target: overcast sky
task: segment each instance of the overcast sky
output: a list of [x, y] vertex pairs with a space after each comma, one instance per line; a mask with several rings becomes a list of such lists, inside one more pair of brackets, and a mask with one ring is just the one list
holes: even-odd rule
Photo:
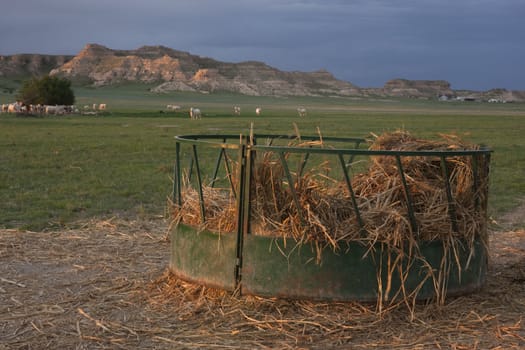
[[2, 0], [0, 15], [0, 56], [21, 53], [77, 54], [86, 43], [98, 43], [113, 49], [134, 49], [146, 45], [160, 45], [227, 62], [258, 60], [285, 71], [312, 71], [325, 68], [337, 77], [363, 87], [379, 87], [392, 78], [449, 80], [453, 89], [486, 90], [497, 87], [525, 91], [525, 0], [231, 0]]

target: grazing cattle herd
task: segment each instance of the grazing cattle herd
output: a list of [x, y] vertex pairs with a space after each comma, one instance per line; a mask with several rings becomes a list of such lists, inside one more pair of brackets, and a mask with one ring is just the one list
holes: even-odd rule
[[81, 114], [96, 114], [97, 111], [106, 111], [106, 104], [94, 104], [92, 106], [85, 105], [82, 111], [76, 105], [47, 105], [39, 104], [35, 105], [31, 104], [26, 104], [18, 101], [16, 102], [1, 105], [0, 113], [12, 113], [20, 115], [34, 115], [38, 116], [49, 115], [58, 115]]
[[[19, 115], [34, 115], [38, 116], [49, 115], [67, 115], [71, 114], [90, 115], [97, 115], [101, 112], [107, 111], [107, 107], [106, 103], [94, 103], [91, 105], [84, 105], [81, 109], [74, 105], [27, 105], [17, 101], [17, 102], [1, 105], [0, 113], [13, 113]], [[190, 119], [201, 119], [203, 114], [199, 108], [190, 107], [187, 111], [188, 111]], [[166, 104], [166, 110], [176, 112], [181, 111], [182, 107], [180, 105]], [[296, 109], [300, 117], [306, 117], [306, 108], [301, 106]], [[241, 107], [236, 105], [232, 107], [234, 115], [241, 116]], [[262, 112], [262, 108], [258, 106], [255, 110], [256, 116], [261, 116]]]

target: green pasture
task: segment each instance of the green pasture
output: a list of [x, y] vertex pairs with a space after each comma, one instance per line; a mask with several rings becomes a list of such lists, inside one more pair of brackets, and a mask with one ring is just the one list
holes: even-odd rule
[[[24, 117], [0, 114], [0, 227], [38, 230], [75, 225], [89, 218], [119, 216], [138, 217], [164, 216], [166, 209], [166, 201], [172, 191], [172, 173], [175, 147], [174, 136], [182, 134], [248, 134], [252, 124], [255, 133], [294, 133], [294, 123], [302, 134], [348, 137], [367, 137], [371, 134], [404, 129], [419, 137], [434, 138], [440, 133], [456, 134], [466, 141], [486, 145], [493, 149], [489, 205], [490, 216], [495, 219], [516, 207], [525, 196], [525, 141], [524, 134], [525, 104], [501, 104], [446, 102], [373, 98], [291, 97], [286, 98], [253, 97], [230, 94], [214, 94], [180, 93], [158, 94], [150, 92], [150, 86], [129, 84], [116, 87], [75, 89], [78, 106], [106, 103], [109, 110], [96, 116]], [[186, 112], [190, 106], [199, 107], [203, 113], [202, 120], [190, 120]], [[13, 102], [11, 89], [0, 90], [0, 103]], [[300, 118], [295, 110], [299, 105], [307, 107], [308, 117]], [[181, 112], [166, 111], [166, 104], [180, 104]], [[233, 116], [233, 105], [241, 106], [241, 116]], [[262, 107], [263, 113], [258, 118], [255, 114], [255, 107]]]

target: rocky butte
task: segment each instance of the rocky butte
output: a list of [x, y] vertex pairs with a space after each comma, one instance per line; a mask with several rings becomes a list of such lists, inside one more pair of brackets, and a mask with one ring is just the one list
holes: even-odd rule
[[88, 44], [75, 56], [27, 54], [0, 56], [0, 77], [16, 79], [47, 74], [69, 78], [74, 84], [100, 86], [132, 82], [151, 84], [154, 92], [163, 93], [173, 91], [189, 91], [205, 93], [218, 92], [230, 92], [256, 96], [316, 96], [401, 97], [427, 99], [455, 99], [468, 96], [468, 100], [493, 100], [512, 102], [525, 101], [525, 92], [502, 89], [495, 89], [484, 92], [452, 90], [449, 82], [442, 80], [416, 80], [398, 79], [388, 80], [382, 88], [361, 88], [349, 82], [336, 79], [330, 72], [323, 70], [312, 72], [284, 72], [258, 61], [249, 61], [237, 63], [223, 62], [161, 46], [146, 46], [133, 50], [114, 50], [98, 44]]
[[181, 91], [189, 91], [208, 92], [225, 91], [257, 96], [262, 95], [282, 96], [287, 95], [305, 96], [328, 95], [350, 96], [358, 94], [359, 90], [351, 83], [339, 80], [325, 70], [307, 73], [303, 72], [284, 72], [260, 62], [253, 61], [237, 63], [228, 63], [175, 50], [161, 46], [145, 46], [135, 50], [113, 50], [97, 44], [88, 44], [72, 59], [50, 71], [50, 74], [66, 77], [74, 81], [88, 82], [96, 86], [127, 82], [159, 83], [152, 90], [156, 92]]

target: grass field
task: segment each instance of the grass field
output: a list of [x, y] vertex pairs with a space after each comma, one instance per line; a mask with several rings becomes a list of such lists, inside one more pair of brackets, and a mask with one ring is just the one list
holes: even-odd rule
[[[293, 133], [295, 122], [303, 135], [316, 134], [319, 129], [323, 135], [361, 137], [402, 128], [419, 137], [433, 138], [440, 133], [455, 133], [466, 141], [488, 145], [493, 150], [489, 206], [491, 217], [497, 218], [518, 205], [525, 196], [525, 173], [524, 104], [450, 103], [415, 100], [333, 98], [284, 98], [252, 97], [227, 94], [212, 94], [208, 95], [189, 93], [156, 94], [149, 92], [147, 85], [127, 85], [118, 87], [93, 89], [79, 88], [75, 90], [78, 106], [102, 103], [108, 104], [108, 112], [100, 116], [21, 117], [0, 114], [0, 228], [21, 228], [39, 230], [71, 225], [91, 217], [130, 216], [165, 216], [166, 200], [172, 189], [171, 176], [174, 158], [174, 135], [184, 134], [248, 133], [252, 122], [256, 133]], [[185, 112], [165, 112], [165, 104], [178, 104], [185, 111], [191, 106], [199, 107], [204, 115], [203, 120], [190, 120]], [[0, 90], [0, 103], [13, 102], [14, 94]], [[295, 110], [300, 104], [308, 109], [308, 117], [299, 118]], [[241, 116], [232, 116], [233, 105], [241, 105]], [[261, 117], [254, 116], [257, 105], [264, 109]]]

